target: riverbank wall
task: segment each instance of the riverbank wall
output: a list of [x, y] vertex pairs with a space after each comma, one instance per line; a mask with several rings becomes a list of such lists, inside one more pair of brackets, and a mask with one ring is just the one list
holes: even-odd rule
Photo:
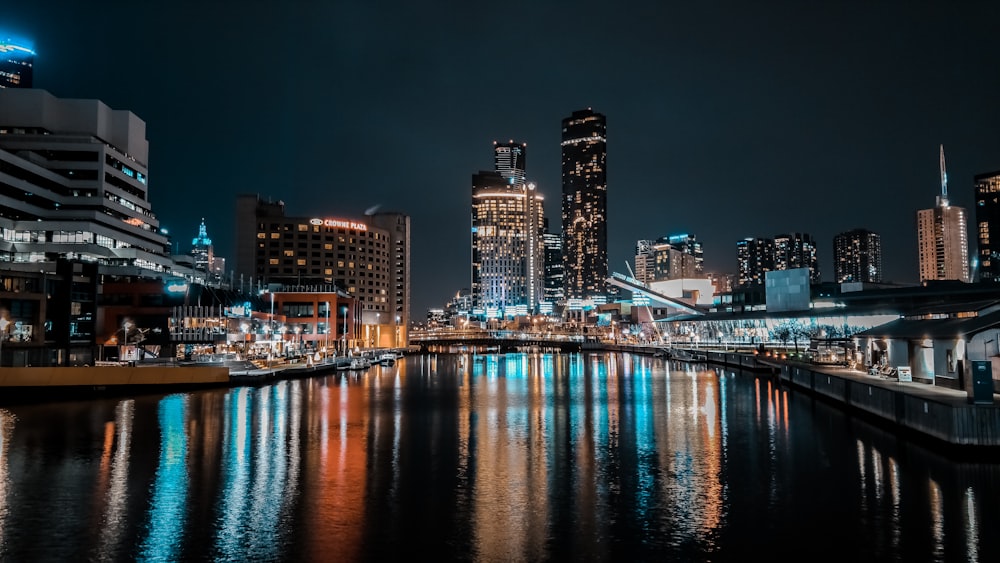
[[1000, 449], [1000, 407], [995, 400], [992, 404], [971, 404], [965, 392], [914, 382], [898, 382], [847, 370], [802, 364], [764, 362], [756, 355], [719, 352], [704, 352], [706, 362], [753, 371], [770, 373], [782, 382], [853, 411], [860, 412], [910, 433], [926, 437], [951, 446]]

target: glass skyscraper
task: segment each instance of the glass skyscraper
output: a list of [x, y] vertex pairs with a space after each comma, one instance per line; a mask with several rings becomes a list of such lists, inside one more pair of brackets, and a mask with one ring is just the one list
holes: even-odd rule
[[608, 275], [607, 228], [606, 137], [606, 121], [604, 115], [588, 109], [573, 112], [571, 116], [562, 120], [562, 199], [561, 203], [565, 292], [566, 299], [585, 299], [590, 297], [607, 295], [606, 280]]

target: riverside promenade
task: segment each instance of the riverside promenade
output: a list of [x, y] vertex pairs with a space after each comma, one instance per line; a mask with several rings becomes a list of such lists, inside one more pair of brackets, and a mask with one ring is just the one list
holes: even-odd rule
[[1000, 449], [1000, 395], [994, 393], [992, 404], [972, 404], [967, 392], [916, 382], [904, 382], [854, 369], [761, 357], [753, 354], [708, 351], [700, 350], [698, 354], [708, 363], [772, 373], [781, 382], [837, 404], [847, 409], [863, 413], [907, 432], [926, 437], [950, 446]]

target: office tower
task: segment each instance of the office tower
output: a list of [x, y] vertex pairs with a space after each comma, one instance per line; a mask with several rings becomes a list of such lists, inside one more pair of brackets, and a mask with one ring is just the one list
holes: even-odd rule
[[686, 264], [691, 264], [683, 268], [683, 276], [688, 278], [701, 277], [704, 272], [702, 243], [696, 239], [695, 235], [685, 233], [667, 236], [660, 239], [661, 242], [665, 242], [673, 248], [689, 257], [684, 259]]
[[835, 281], [839, 283], [849, 282], [880, 283], [882, 279], [882, 260], [880, 236], [874, 232], [864, 229], [855, 229], [850, 231], [837, 234], [834, 238], [833, 242]]
[[585, 299], [589, 297], [609, 294], [605, 283], [608, 275], [607, 252], [606, 116], [588, 109], [573, 112], [571, 116], [562, 120], [562, 198], [561, 207], [564, 261], [565, 294], [568, 299]]
[[190, 253], [194, 258], [194, 269], [207, 273], [211, 271], [211, 267], [214, 261], [214, 251], [212, 241], [207, 234], [207, 230], [203, 217], [199, 229], [198, 236], [192, 240], [192, 248]]
[[[976, 194], [976, 213], [978, 248], [979, 280], [1000, 282], [1000, 170], [994, 172], [976, 175], [974, 179]], [[997, 244], [992, 243], [996, 240]]]
[[544, 249], [544, 287], [543, 298], [546, 303], [558, 303], [564, 299], [564, 287], [562, 245], [562, 237], [558, 234], [550, 233], [548, 229], [548, 220], [546, 217], [543, 221], [544, 227], [543, 241]]
[[543, 199], [532, 183], [525, 183], [524, 161], [526, 145], [512, 142], [505, 144], [494, 144], [496, 171], [481, 171], [472, 176], [472, 290], [476, 308], [490, 316], [536, 313], [544, 295], [545, 249], [543, 239], [544, 226]]
[[756, 238], [750, 237], [737, 242], [738, 274], [738, 285], [743, 286], [764, 284], [766, 272], [774, 270], [774, 240], [767, 238]]
[[778, 234], [774, 239], [774, 270], [805, 268], [810, 268], [810, 284], [820, 284], [820, 272], [818, 264], [816, 244], [812, 237], [805, 233]]
[[25, 46], [17, 44], [9, 40], [0, 39], [0, 88], [33, 88], [33, 64], [35, 52]]
[[385, 347], [408, 342], [407, 328], [410, 314], [410, 217], [399, 212], [379, 212], [358, 218], [303, 216], [286, 216], [284, 201], [264, 201], [258, 194], [242, 194], [236, 200], [236, 258], [234, 282], [247, 287], [265, 287], [273, 282], [301, 288], [332, 284], [358, 300], [361, 319], [367, 333], [378, 334], [377, 341]]
[[633, 266], [633, 274], [636, 279], [643, 283], [649, 283], [654, 281], [655, 261], [655, 256], [653, 251], [653, 247], [657, 242], [653, 240], [644, 239], [637, 241], [634, 261]]
[[969, 271], [966, 214], [964, 209], [949, 205], [947, 189], [947, 178], [943, 147], [940, 150], [940, 163], [941, 193], [936, 199], [936, 206], [930, 209], [918, 210], [917, 215], [917, 226], [920, 281], [943, 280], [960, 280], [966, 282], [970, 281]]
[[8, 178], [4, 199], [0, 203], [0, 228], [8, 245], [0, 250], [0, 264], [34, 263], [34, 271], [54, 271], [56, 258], [67, 258], [97, 264], [102, 275], [167, 277], [192, 273], [176, 265], [170, 255], [169, 240], [161, 230], [148, 195], [147, 157], [149, 148], [143, 121], [127, 110], [113, 110], [98, 100], [60, 99], [40, 89], [0, 88], [0, 176]]

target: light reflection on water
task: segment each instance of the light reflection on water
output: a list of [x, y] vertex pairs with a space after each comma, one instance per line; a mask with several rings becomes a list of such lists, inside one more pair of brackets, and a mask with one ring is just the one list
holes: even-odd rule
[[[357, 374], [278, 382], [269, 386], [52, 405], [22, 405], [0, 410], [0, 560], [53, 559], [90, 552], [93, 559], [368, 560], [414, 556], [436, 560], [607, 560], [661, 558], [737, 560], [764, 549], [772, 558], [925, 559], [997, 560], [996, 524], [1000, 467], [990, 462], [954, 462], [780, 386], [770, 379], [628, 355], [493, 354], [418, 356]], [[68, 513], [53, 510], [66, 498], [87, 500]], [[46, 544], [45, 523], [60, 534]]]

